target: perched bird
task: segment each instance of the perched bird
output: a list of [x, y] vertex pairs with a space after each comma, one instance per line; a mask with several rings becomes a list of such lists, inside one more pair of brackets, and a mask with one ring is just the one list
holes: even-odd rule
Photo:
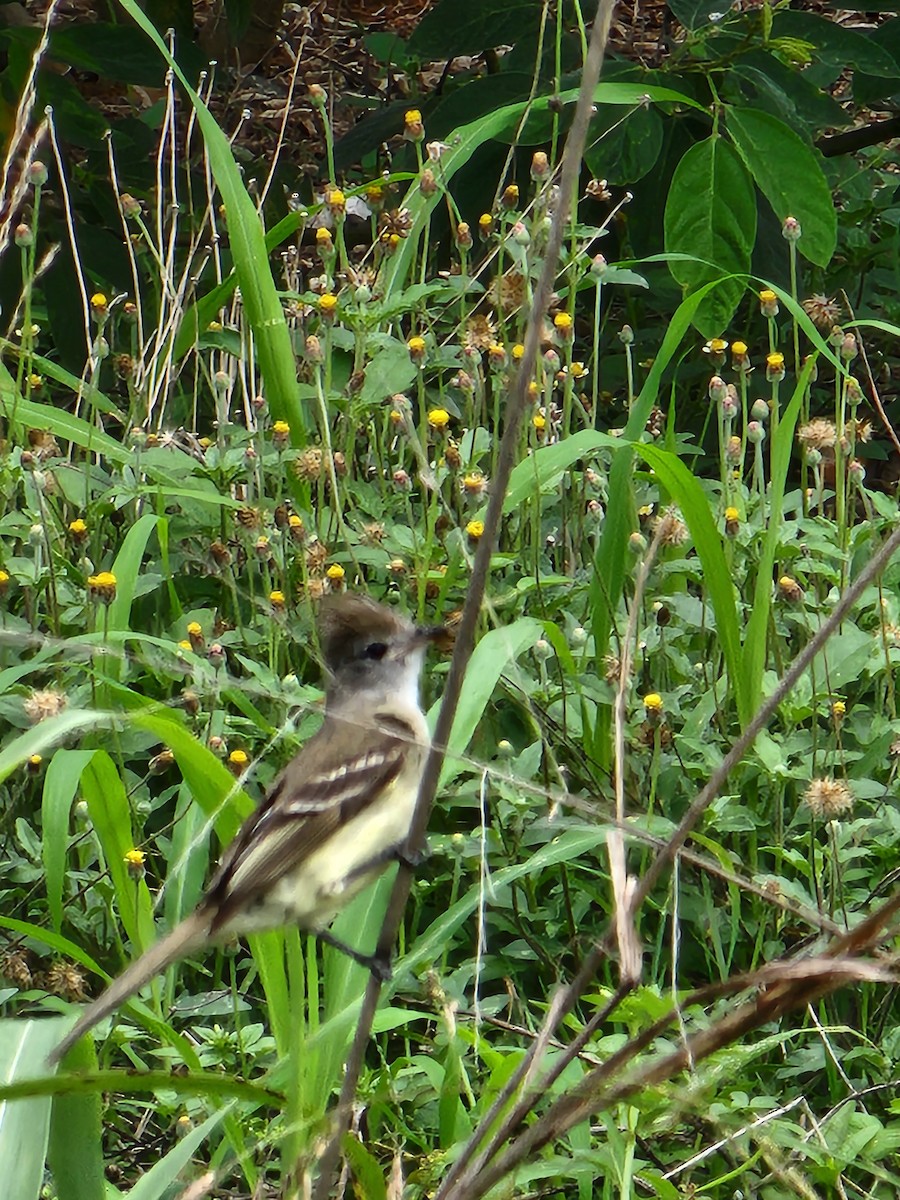
[[124, 971], [85, 1012], [49, 1057], [57, 1063], [80, 1037], [173, 962], [213, 942], [293, 925], [309, 931], [384, 975], [387, 965], [338, 942], [327, 930], [337, 911], [405, 850], [428, 745], [428, 732], [419, 699], [419, 676], [427, 645], [443, 637], [443, 627], [420, 627], [362, 595], [346, 594], [323, 600], [318, 623], [327, 677], [324, 724], [281, 773], [257, 810], [248, 817], [227, 850], [197, 909]]

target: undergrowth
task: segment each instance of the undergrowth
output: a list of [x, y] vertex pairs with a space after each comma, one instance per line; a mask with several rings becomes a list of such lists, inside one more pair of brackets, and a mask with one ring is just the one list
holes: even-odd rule
[[[157, 191], [135, 197], [109, 161], [134, 287], [125, 295], [82, 275], [86, 355], [80, 376], [64, 370], [45, 334], [41, 198], [67, 189], [50, 141], [30, 141], [15, 243], [26, 286], [3, 343], [0, 484], [0, 773], [4, 781], [3, 992], [7, 1079], [37, 1079], [64, 1012], [194, 907], [220, 848], [319, 720], [315, 604], [327, 591], [365, 590], [426, 620], [452, 620], [464, 603], [557, 195], [559, 163], [542, 151], [512, 159], [488, 213], [459, 212], [452, 179], [479, 145], [521, 114], [521, 105], [432, 143], [415, 108], [404, 117], [412, 170], [343, 185], [332, 173], [319, 199], [263, 232], [264, 197], [246, 190], [227, 142], [198, 97], [186, 109], [170, 80]], [[866, 483], [880, 403], [862, 351], [871, 331], [839, 304], [799, 293], [795, 253], [803, 228], [790, 214], [782, 224], [791, 290], [748, 278], [732, 335], [705, 341], [690, 324], [707, 287], [683, 300], [649, 354], [637, 355], [630, 290], [648, 287], [641, 262], [606, 262], [603, 239], [620, 206], [601, 181], [582, 180], [541, 341], [482, 616], [444, 766], [428, 861], [416, 880], [358, 1094], [360, 1119], [344, 1146], [355, 1186], [363, 1196], [433, 1194], [534, 1040], [559, 982], [571, 978], [622, 907], [606, 858], [612, 829], [626, 833], [628, 876], [641, 878], [722, 758], [897, 522], [896, 499]], [[893, 674], [900, 650], [896, 565], [873, 579], [709, 805], [670, 874], [652, 888], [636, 921], [644, 973], [622, 992], [616, 956], [605, 956], [542, 1059], [553, 1078], [531, 1107], [537, 1115], [673, 1010], [635, 1061], [651, 1063], [726, 1015], [757, 972], [855, 924], [888, 889], [900, 826], [893, 790], [900, 739]], [[142, 1200], [209, 1169], [215, 1195], [270, 1194], [313, 1171], [367, 976], [358, 966], [290, 930], [180, 964], [66, 1064], [89, 1070], [78, 1104], [57, 1092], [49, 1136], [52, 1195], [103, 1195], [103, 1164], [121, 1193], [140, 1179]], [[514, 1173], [527, 1195], [894, 1195], [898, 1133], [891, 1089], [897, 1070], [895, 993], [873, 975], [694, 1063], [690, 1071], [623, 1094], [550, 1140]], [[336, 931], [364, 949], [375, 943], [388, 895], [385, 881], [339, 918]], [[446, 664], [433, 660], [424, 699], [437, 706]], [[553, 1075], [562, 1045], [586, 1030], [582, 1047]], [[329, 148], [328, 96], [313, 94]], [[45, 1143], [35, 1125], [31, 1157], [41, 1171]], [[364, 202], [366, 230], [347, 218]]]

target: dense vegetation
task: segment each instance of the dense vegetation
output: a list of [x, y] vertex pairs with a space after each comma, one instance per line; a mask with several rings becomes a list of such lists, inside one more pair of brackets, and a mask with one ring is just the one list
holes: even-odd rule
[[[694, 2], [673, 4], [652, 63], [611, 50], [595, 87], [586, 64], [594, 11], [440, 0], [407, 39], [373, 33], [365, 47], [378, 78], [415, 85], [424, 62], [471, 55], [437, 87], [346, 119], [359, 100], [314, 82], [296, 102], [317, 131], [318, 178], [298, 184], [288, 136], [273, 163], [257, 162], [188, 37], [171, 50], [131, 0], [110, 22], [5, 31], [9, 158], [0, 226], [4, 335], [0, 375], [0, 777], [3, 789], [0, 1161], [16, 1162], [5, 1196], [59, 1198], [290, 1195], [333, 1188], [322, 1158], [342, 1081], [355, 1096], [341, 1186], [366, 1197], [511, 1195], [894, 1197], [900, 1184], [894, 926], [900, 730], [893, 670], [900, 657], [894, 409], [900, 294], [900, 192], [888, 136], [900, 87], [900, 17], [844, 19], [775, 5], [717, 14]], [[429, 827], [430, 856], [411, 884], [392, 978], [344, 1076], [368, 973], [291, 929], [182, 962], [49, 1076], [44, 1059], [82, 1000], [194, 906], [221, 848], [321, 717], [315, 609], [325, 592], [362, 589], [423, 619], [460, 625], [455, 655], [430, 659], [423, 692], [433, 720], [469, 653]], [[394, 882], [390, 874], [339, 917], [334, 931], [363, 950], [376, 945]], [[148, 92], [150, 106], [100, 115], [78, 85], [103, 74]], [[580, 86], [588, 122], [583, 164], [576, 104]], [[248, 16], [227, 4], [238, 49]]]

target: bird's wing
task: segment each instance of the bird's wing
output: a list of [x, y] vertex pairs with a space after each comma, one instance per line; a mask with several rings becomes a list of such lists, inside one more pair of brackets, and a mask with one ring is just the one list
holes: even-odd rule
[[375, 716], [381, 728], [361, 730], [325, 726], [282, 772], [257, 810], [246, 821], [230, 845], [207, 892], [206, 903], [215, 914], [215, 927], [220, 927], [256, 897], [265, 894], [280, 878], [295, 870], [339, 828], [364, 811], [400, 773], [411, 742], [416, 742], [415, 730], [395, 718], [386, 723]]

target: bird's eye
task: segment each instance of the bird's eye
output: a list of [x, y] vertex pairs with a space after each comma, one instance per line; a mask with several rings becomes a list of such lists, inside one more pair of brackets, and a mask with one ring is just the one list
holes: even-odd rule
[[388, 648], [386, 644], [382, 642], [373, 642], [366, 646], [364, 652], [364, 657], [375, 660], [381, 660], [386, 653]]

